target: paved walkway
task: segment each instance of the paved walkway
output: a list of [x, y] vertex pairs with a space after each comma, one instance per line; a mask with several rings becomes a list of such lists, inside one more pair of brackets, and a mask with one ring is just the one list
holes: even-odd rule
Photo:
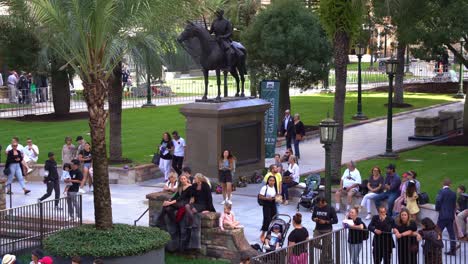
[[[346, 129], [345, 130], [345, 141], [343, 155], [343, 163], [352, 159], [357, 160], [383, 153], [385, 148], [386, 120], [381, 120]], [[160, 191], [159, 184], [161, 180], [152, 180], [136, 185], [121, 185], [115, 184], [111, 185], [113, 214], [114, 222], [130, 224], [147, 208], [146, 193]], [[259, 239], [259, 230], [262, 220], [262, 212], [256, 201], [256, 195], [261, 186], [254, 183], [245, 188], [238, 188], [233, 197], [233, 209], [239, 219], [245, 227], [244, 231], [247, 238], [251, 243], [257, 243]], [[408, 136], [412, 135], [414, 130], [414, 117], [418, 116], [434, 114], [443, 109], [461, 109], [464, 104], [460, 102], [447, 106], [440, 107], [395, 118], [394, 123], [394, 149], [399, 150], [424, 144], [424, 142], [414, 141], [408, 141]], [[300, 162], [302, 172], [324, 169], [324, 153], [318, 139], [312, 139], [301, 143], [302, 158]], [[45, 191], [45, 185], [38, 183], [29, 183], [27, 187], [32, 190], [31, 194], [24, 196], [16, 182], [13, 186], [13, 207], [34, 203]], [[84, 220], [92, 222], [94, 218], [93, 194], [85, 194], [83, 200]], [[279, 212], [292, 215], [296, 212], [296, 204], [291, 204], [287, 206], [280, 206]], [[303, 209], [304, 224], [310, 232], [314, 226], [310, 219], [310, 214]], [[215, 207], [218, 212], [222, 210], [221, 202], [221, 195], [213, 195]], [[139, 225], [148, 225], [148, 216], [144, 216]], [[342, 225], [336, 225], [337, 229]]]

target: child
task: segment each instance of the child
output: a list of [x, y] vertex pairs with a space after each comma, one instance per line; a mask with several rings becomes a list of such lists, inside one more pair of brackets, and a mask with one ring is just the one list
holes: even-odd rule
[[270, 249], [273, 244], [274, 246], [275, 250], [280, 248], [280, 244], [281, 238], [282, 238], [280, 225], [277, 224], [273, 225], [273, 226], [271, 234], [265, 239], [265, 247], [266, 249]]
[[243, 228], [243, 227], [237, 220], [236, 222], [234, 214], [231, 210], [233, 205], [226, 203], [224, 206], [224, 211], [221, 215], [219, 219], [219, 226], [222, 231], [224, 231], [224, 229], [236, 229]]
[[66, 192], [67, 194], [69, 187], [73, 184], [70, 182], [67, 183], [66, 180], [71, 178], [70, 175], [69, 171], [71, 170], [71, 164], [67, 163], [66, 162], [63, 166], [62, 176], [61, 177], [61, 181], [65, 182], [65, 188], [64, 193], [66, 196]]
[[420, 210], [418, 206], [417, 201], [418, 195], [416, 190], [416, 186], [415, 182], [411, 180], [411, 181], [408, 182], [408, 185], [406, 191], [406, 198], [405, 196], [406, 202], [406, 207], [409, 211], [411, 215], [411, 219], [415, 221], [417, 220], [417, 214], [418, 214]]

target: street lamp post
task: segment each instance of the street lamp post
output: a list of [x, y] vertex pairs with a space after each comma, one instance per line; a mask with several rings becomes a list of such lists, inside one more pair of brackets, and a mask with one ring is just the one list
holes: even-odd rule
[[352, 118], [355, 120], [364, 120], [368, 119], [362, 112], [362, 84], [361, 71], [362, 73], [361, 64], [362, 56], [364, 55], [365, 51], [365, 47], [362, 47], [361, 44], [358, 44], [355, 49], [357, 57], [358, 57], [358, 94], [357, 109], [357, 113]]
[[[465, 95], [464, 96], [463, 85], [463, 71], [464, 66], [462, 60], [460, 60], [459, 79], [459, 90], [455, 96], [453, 97], [463, 99]], [[462, 36], [460, 39], [460, 52], [462, 58], [463, 56], [463, 50], [464, 40]]]
[[331, 184], [332, 186], [331, 179], [331, 155], [330, 151], [332, 144], [336, 141], [336, 137], [338, 125], [336, 121], [328, 117], [321, 121], [319, 125], [320, 129], [320, 143], [324, 144], [325, 152], [325, 198], [327, 199], [327, 203], [331, 205]]
[[398, 155], [393, 151], [392, 144], [392, 128], [393, 106], [393, 79], [396, 72], [397, 64], [398, 66], [398, 61], [392, 58], [386, 62], [386, 72], [389, 78], [388, 100], [388, 104], [387, 106], [388, 110], [387, 117], [387, 130], [386, 145], [386, 149], [385, 153], [379, 156], [390, 158], [396, 158]]
[[149, 59], [148, 58], [147, 73], [147, 102], [141, 106], [143, 107], [141, 108], [149, 108], [157, 106], [152, 103], [152, 98], [151, 81], [151, 75]]

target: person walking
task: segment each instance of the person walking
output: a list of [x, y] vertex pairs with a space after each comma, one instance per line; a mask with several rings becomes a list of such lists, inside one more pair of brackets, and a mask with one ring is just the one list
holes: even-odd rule
[[80, 166], [80, 161], [75, 158], [72, 162], [72, 170], [69, 171], [71, 177], [64, 182], [73, 184], [68, 188], [67, 197], [67, 201], [69, 217], [73, 220], [75, 217], [79, 219], [81, 217], [80, 212], [80, 205], [78, 200], [79, 190], [83, 179], [83, 175], [79, 168]]
[[442, 233], [446, 227], [449, 234], [450, 242], [450, 250], [444, 253], [451, 256], [456, 256], [456, 245], [454, 227], [453, 223], [454, 223], [456, 207], [456, 193], [451, 190], [450, 189], [451, 182], [449, 178], [443, 180], [443, 187], [438, 193], [436, 198], [436, 202], [435, 209], [439, 213], [437, 225]]
[[390, 164], [386, 167], [387, 173], [384, 183], [383, 192], [375, 196], [374, 200], [376, 208], [379, 208], [384, 200], [387, 200], [388, 212], [388, 216], [393, 216], [393, 209], [395, 200], [400, 196], [400, 189], [401, 181], [399, 176], [396, 172], [396, 168], [394, 164]]
[[418, 233], [418, 240], [423, 240], [422, 249], [423, 247], [424, 261], [425, 264], [442, 264], [442, 249], [444, 246], [442, 239], [442, 235], [439, 229], [430, 218], [426, 217], [421, 221], [422, 229]]
[[417, 234], [417, 226], [415, 221], [411, 220], [410, 212], [405, 208], [401, 210], [399, 215], [395, 221], [395, 225], [393, 229], [394, 234], [397, 239], [398, 264], [417, 264], [417, 256], [419, 248], [418, 243], [416, 238]]
[[365, 207], [367, 210], [367, 215], [365, 219], [368, 220], [372, 218], [371, 206], [371, 202], [375, 196], [381, 193], [383, 188], [384, 180], [382, 176], [381, 175], [381, 171], [379, 167], [376, 166], [372, 168], [371, 175], [368, 180], [367, 187], [369, 191], [363, 198], [361, 202], [361, 207]]
[[288, 108], [285, 112], [285, 116], [281, 124], [281, 129], [280, 127], [281, 133], [285, 138], [286, 142], [286, 149], [290, 149], [291, 147], [291, 143], [294, 137], [295, 137], [294, 132], [294, 123], [293, 119], [290, 114], [290, 110]]
[[[25, 182], [23, 176], [23, 171], [22, 166], [23, 156], [22, 152], [18, 148], [18, 141], [12, 141], [12, 149], [7, 152], [7, 157], [5, 165], [5, 168], [7, 168], [8, 179], [5, 186], [11, 185], [15, 176], [20, 184], [23, 190], [25, 195], [31, 192], [30, 190], [26, 189]], [[6, 194], [12, 194], [11, 187], [10, 187]]]
[[182, 168], [184, 160], [186, 144], [184, 138], [180, 137], [177, 131], [173, 131], [172, 134], [172, 140], [174, 147], [174, 151], [172, 163], [172, 166], [179, 176], [180, 176], [182, 172]]
[[261, 188], [258, 195], [258, 198], [261, 203], [263, 214], [263, 220], [261, 230], [260, 240], [263, 242], [265, 238], [265, 233], [268, 232], [268, 228], [273, 216], [277, 214], [277, 210], [275, 200], [276, 195], [279, 194], [277, 188], [276, 179], [274, 176], [270, 176], [267, 181], [266, 185]]
[[235, 159], [229, 150], [224, 150], [218, 162], [219, 174], [219, 181], [222, 185], [222, 189], [223, 201], [220, 203], [223, 205], [226, 203], [232, 204], [232, 173], [234, 169], [235, 163]]
[[457, 229], [458, 235], [458, 239], [461, 240], [468, 241], [467, 230], [468, 230], [467, 226], [468, 224], [467, 219], [468, 221], [468, 196], [466, 193], [466, 189], [464, 185], [459, 185], [457, 189], [457, 192], [459, 196], [457, 200], [457, 213], [455, 222], [456, 222]]
[[78, 159], [83, 166], [83, 180], [80, 186], [80, 188], [79, 192], [82, 193], [86, 193], [85, 189], [84, 191], [84, 187], [88, 182], [88, 190], [89, 192], [93, 192], [93, 178], [91, 173], [90, 172], [92, 168], [92, 157], [91, 146], [90, 144], [86, 142], [83, 149], [79, 152]]
[[297, 163], [296, 157], [293, 155], [289, 157], [289, 162], [287, 170], [284, 172], [282, 180], [283, 180], [282, 184], [281, 193], [283, 197], [284, 201], [283, 200], [284, 205], [288, 205], [289, 201], [289, 194], [288, 190], [292, 187], [298, 185], [298, 184], [300, 180], [300, 169]]
[[302, 226], [302, 216], [298, 211], [293, 217], [293, 225], [294, 229], [291, 232], [288, 237], [288, 247], [294, 246], [291, 251], [289, 255], [289, 263], [296, 264], [308, 264], [307, 252], [307, 248], [308, 244], [304, 243], [297, 245], [298, 244], [305, 241], [309, 239], [309, 234], [306, 228]]
[[65, 141], [65, 144], [63, 145], [61, 154], [62, 160], [62, 165], [68, 163], [69, 165], [74, 158], [75, 160], [76, 148], [72, 143], [72, 138], [68, 136], [67, 136], [64, 141]]
[[163, 135], [159, 148], [160, 156], [160, 160], [159, 167], [161, 171], [164, 175], [165, 181], [167, 181], [169, 177], [169, 175], [171, 168], [171, 164], [173, 156], [172, 157], [171, 151], [173, 151], [174, 147], [171, 136], [168, 132], [164, 132]]
[[44, 183], [45, 183], [47, 188], [46, 193], [42, 197], [38, 199], [38, 202], [41, 202], [51, 196], [53, 190], [55, 194], [55, 210], [59, 210], [63, 209], [59, 207], [60, 189], [60, 179], [58, 173], [56, 160], [55, 162], [55, 156], [53, 152], [49, 152], [48, 155], [48, 159], [45, 163], [44, 168], [45, 175], [44, 179]]
[[300, 119], [300, 116], [297, 112], [294, 116], [293, 121], [294, 119], [294, 130], [295, 134], [294, 141], [294, 153], [298, 160], [300, 159], [300, 155], [299, 144], [304, 138], [305, 134], [305, 127], [303, 123]]
[[331, 206], [329, 206], [325, 198], [320, 196], [317, 200], [317, 205], [314, 210], [312, 214], [312, 219], [316, 224], [315, 229], [313, 232], [313, 237], [322, 237], [316, 241], [313, 246], [317, 248], [321, 249], [319, 264], [328, 264], [333, 263], [332, 256], [332, 235], [333, 227], [332, 225], [337, 223], [338, 221], [337, 215], [335, 209]]
[[350, 259], [352, 264], [359, 264], [359, 256], [363, 246], [364, 235], [363, 230], [365, 226], [363, 222], [360, 217], [358, 217], [358, 208], [351, 208], [348, 212], [347, 222], [344, 219], [345, 227], [349, 229], [348, 234], [348, 240], [347, 240], [349, 248]]
[[378, 215], [373, 216], [368, 228], [370, 232], [374, 233], [372, 244], [373, 250], [372, 249], [373, 260], [375, 264], [380, 264], [383, 259], [384, 264], [391, 264], [391, 257], [394, 246], [395, 247], [393, 238], [391, 233], [394, 226], [394, 222], [392, 218], [387, 215], [387, 210], [385, 206], [378, 207]]
[[39, 155], [39, 149], [37, 145], [33, 144], [33, 142], [31, 138], [27, 138], [26, 142], [26, 146], [23, 148], [24, 160], [27, 164], [26, 173], [27, 174], [31, 173], [34, 169], [34, 165], [37, 163]]

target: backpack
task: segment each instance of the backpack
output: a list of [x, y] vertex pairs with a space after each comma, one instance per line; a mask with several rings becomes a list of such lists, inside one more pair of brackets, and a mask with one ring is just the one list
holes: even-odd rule
[[362, 235], [363, 240], [368, 240], [369, 238], [369, 231], [365, 223], [363, 221], [363, 231], [362, 229], [363, 237]]
[[222, 186], [219, 184], [217, 185], [215, 190], [216, 194], [222, 194]]
[[423, 192], [423, 193], [418, 194], [417, 203], [421, 205], [429, 203], [429, 197], [427, 193]]
[[369, 190], [367, 186], [368, 182], [368, 180], [363, 180], [361, 184], [359, 186], [359, 191], [363, 196], [367, 194]]

